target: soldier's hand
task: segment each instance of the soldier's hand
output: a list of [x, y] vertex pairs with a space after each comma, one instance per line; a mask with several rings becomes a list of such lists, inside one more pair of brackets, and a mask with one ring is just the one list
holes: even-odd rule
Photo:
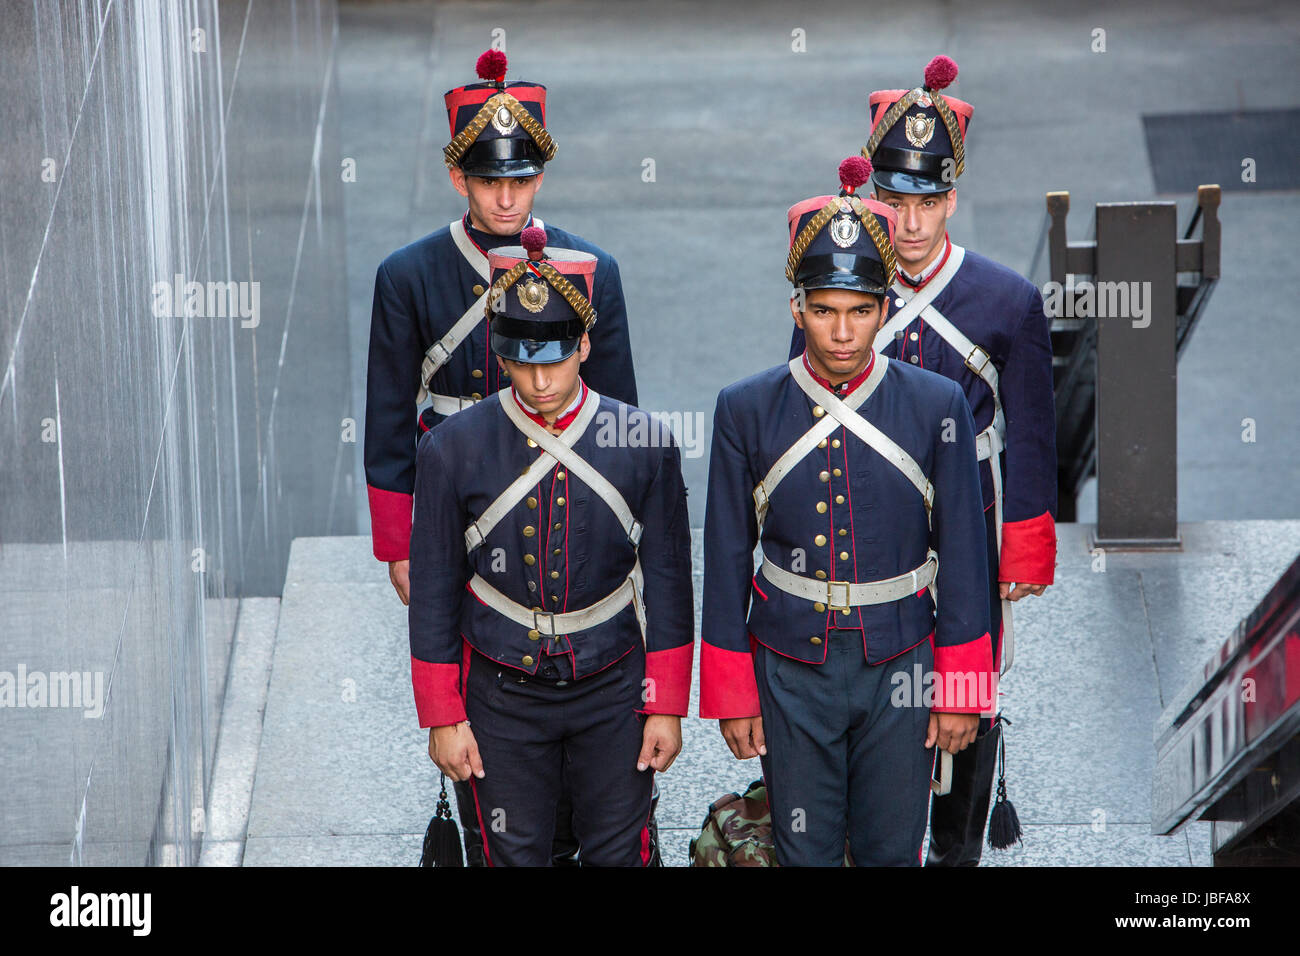
[[659, 772], [666, 771], [680, 752], [682, 746], [680, 717], [673, 715], [652, 714], [647, 716], [643, 729], [643, 743], [637, 764], [638, 771], [643, 771], [650, 767]]
[[455, 781], [468, 780], [471, 775], [481, 779], [485, 776], [477, 744], [467, 720], [456, 724], [430, 728], [429, 753], [432, 760], [444, 773]]
[[925, 746], [929, 748], [937, 743], [939, 748], [955, 755], [975, 741], [978, 730], [979, 718], [977, 714], [938, 712], [931, 712]]
[[403, 604], [409, 606], [409, 560], [389, 562], [390, 580]]
[[1008, 600], [1015, 602], [1028, 595], [1041, 596], [1048, 585], [1015, 584], [1008, 582], [999, 582], [999, 592], [1001, 599]]
[[754, 717], [723, 719], [719, 721], [719, 728], [733, 755], [740, 759], [746, 759], [766, 754], [765, 740], [762, 725], [762, 717]]

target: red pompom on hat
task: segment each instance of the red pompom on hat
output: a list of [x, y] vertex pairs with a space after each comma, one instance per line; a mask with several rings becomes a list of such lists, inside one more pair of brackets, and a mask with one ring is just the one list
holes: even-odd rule
[[476, 72], [480, 79], [497, 82], [503, 82], [507, 68], [507, 56], [502, 50], [490, 49], [480, 55], [476, 63]]
[[547, 241], [546, 231], [541, 227], [535, 226], [529, 226], [522, 231], [520, 239], [522, 245], [528, 254], [530, 260], [540, 260]]
[[956, 78], [958, 74], [958, 67], [954, 60], [945, 55], [936, 55], [927, 65], [924, 72], [925, 87], [932, 91], [939, 91], [950, 85]]
[[873, 170], [873, 166], [869, 160], [861, 156], [850, 156], [842, 161], [839, 165], [838, 170], [840, 181], [844, 192], [851, 195], [856, 188], [866, 183], [869, 179]]

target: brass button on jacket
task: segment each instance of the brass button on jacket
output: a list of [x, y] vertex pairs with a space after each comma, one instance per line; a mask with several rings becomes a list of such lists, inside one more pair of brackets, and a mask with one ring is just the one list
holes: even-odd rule
[[529, 667], [533, 666], [534, 660], [531, 655], [526, 655], [522, 658], [522, 662], [524, 666]]

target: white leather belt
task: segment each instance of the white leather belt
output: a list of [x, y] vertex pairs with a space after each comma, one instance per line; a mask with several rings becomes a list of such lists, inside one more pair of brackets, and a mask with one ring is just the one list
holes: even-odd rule
[[449, 416], [476, 403], [481, 400], [466, 396], [457, 397], [437, 394], [429, 394], [432, 408], [438, 415]]
[[938, 554], [930, 549], [925, 563], [913, 570], [890, 578], [872, 582], [856, 582], [825, 580], [806, 577], [784, 570], [765, 556], [759, 572], [773, 585], [791, 595], [824, 604], [833, 609], [889, 603], [917, 593], [924, 588], [931, 586], [937, 574]]
[[475, 574], [470, 582], [471, 591], [486, 605], [519, 625], [530, 629], [530, 636], [535, 638], [570, 634], [591, 628], [613, 618], [631, 602], [634, 606], [644, 641], [645, 637], [645, 612], [640, 596], [643, 584], [642, 572], [638, 557], [630, 574], [613, 592], [586, 608], [576, 611], [558, 612], [535, 611], [512, 600], [498, 590], [479, 574]]

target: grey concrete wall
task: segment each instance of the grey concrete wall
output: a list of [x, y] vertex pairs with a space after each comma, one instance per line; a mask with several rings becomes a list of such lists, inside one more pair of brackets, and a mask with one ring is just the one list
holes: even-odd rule
[[[0, 863], [185, 863], [195, 860], [239, 595], [280, 593], [292, 537], [356, 531], [351, 478], [355, 446], [345, 440], [348, 364], [335, 57], [338, 13], [332, 0], [107, 4], [37, 1], [6, 6], [0, 27], [0, 413], [0, 779]], [[38, 692], [51, 673], [83, 674], [95, 700], [76, 699]], [[207, 295], [210, 283], [234, 282], [247, 309], [232, 317]], [[184, 301], [188, 282], [202, 284], [201, 306]], [[183, 294], [169, 311], [158, 282]]]

